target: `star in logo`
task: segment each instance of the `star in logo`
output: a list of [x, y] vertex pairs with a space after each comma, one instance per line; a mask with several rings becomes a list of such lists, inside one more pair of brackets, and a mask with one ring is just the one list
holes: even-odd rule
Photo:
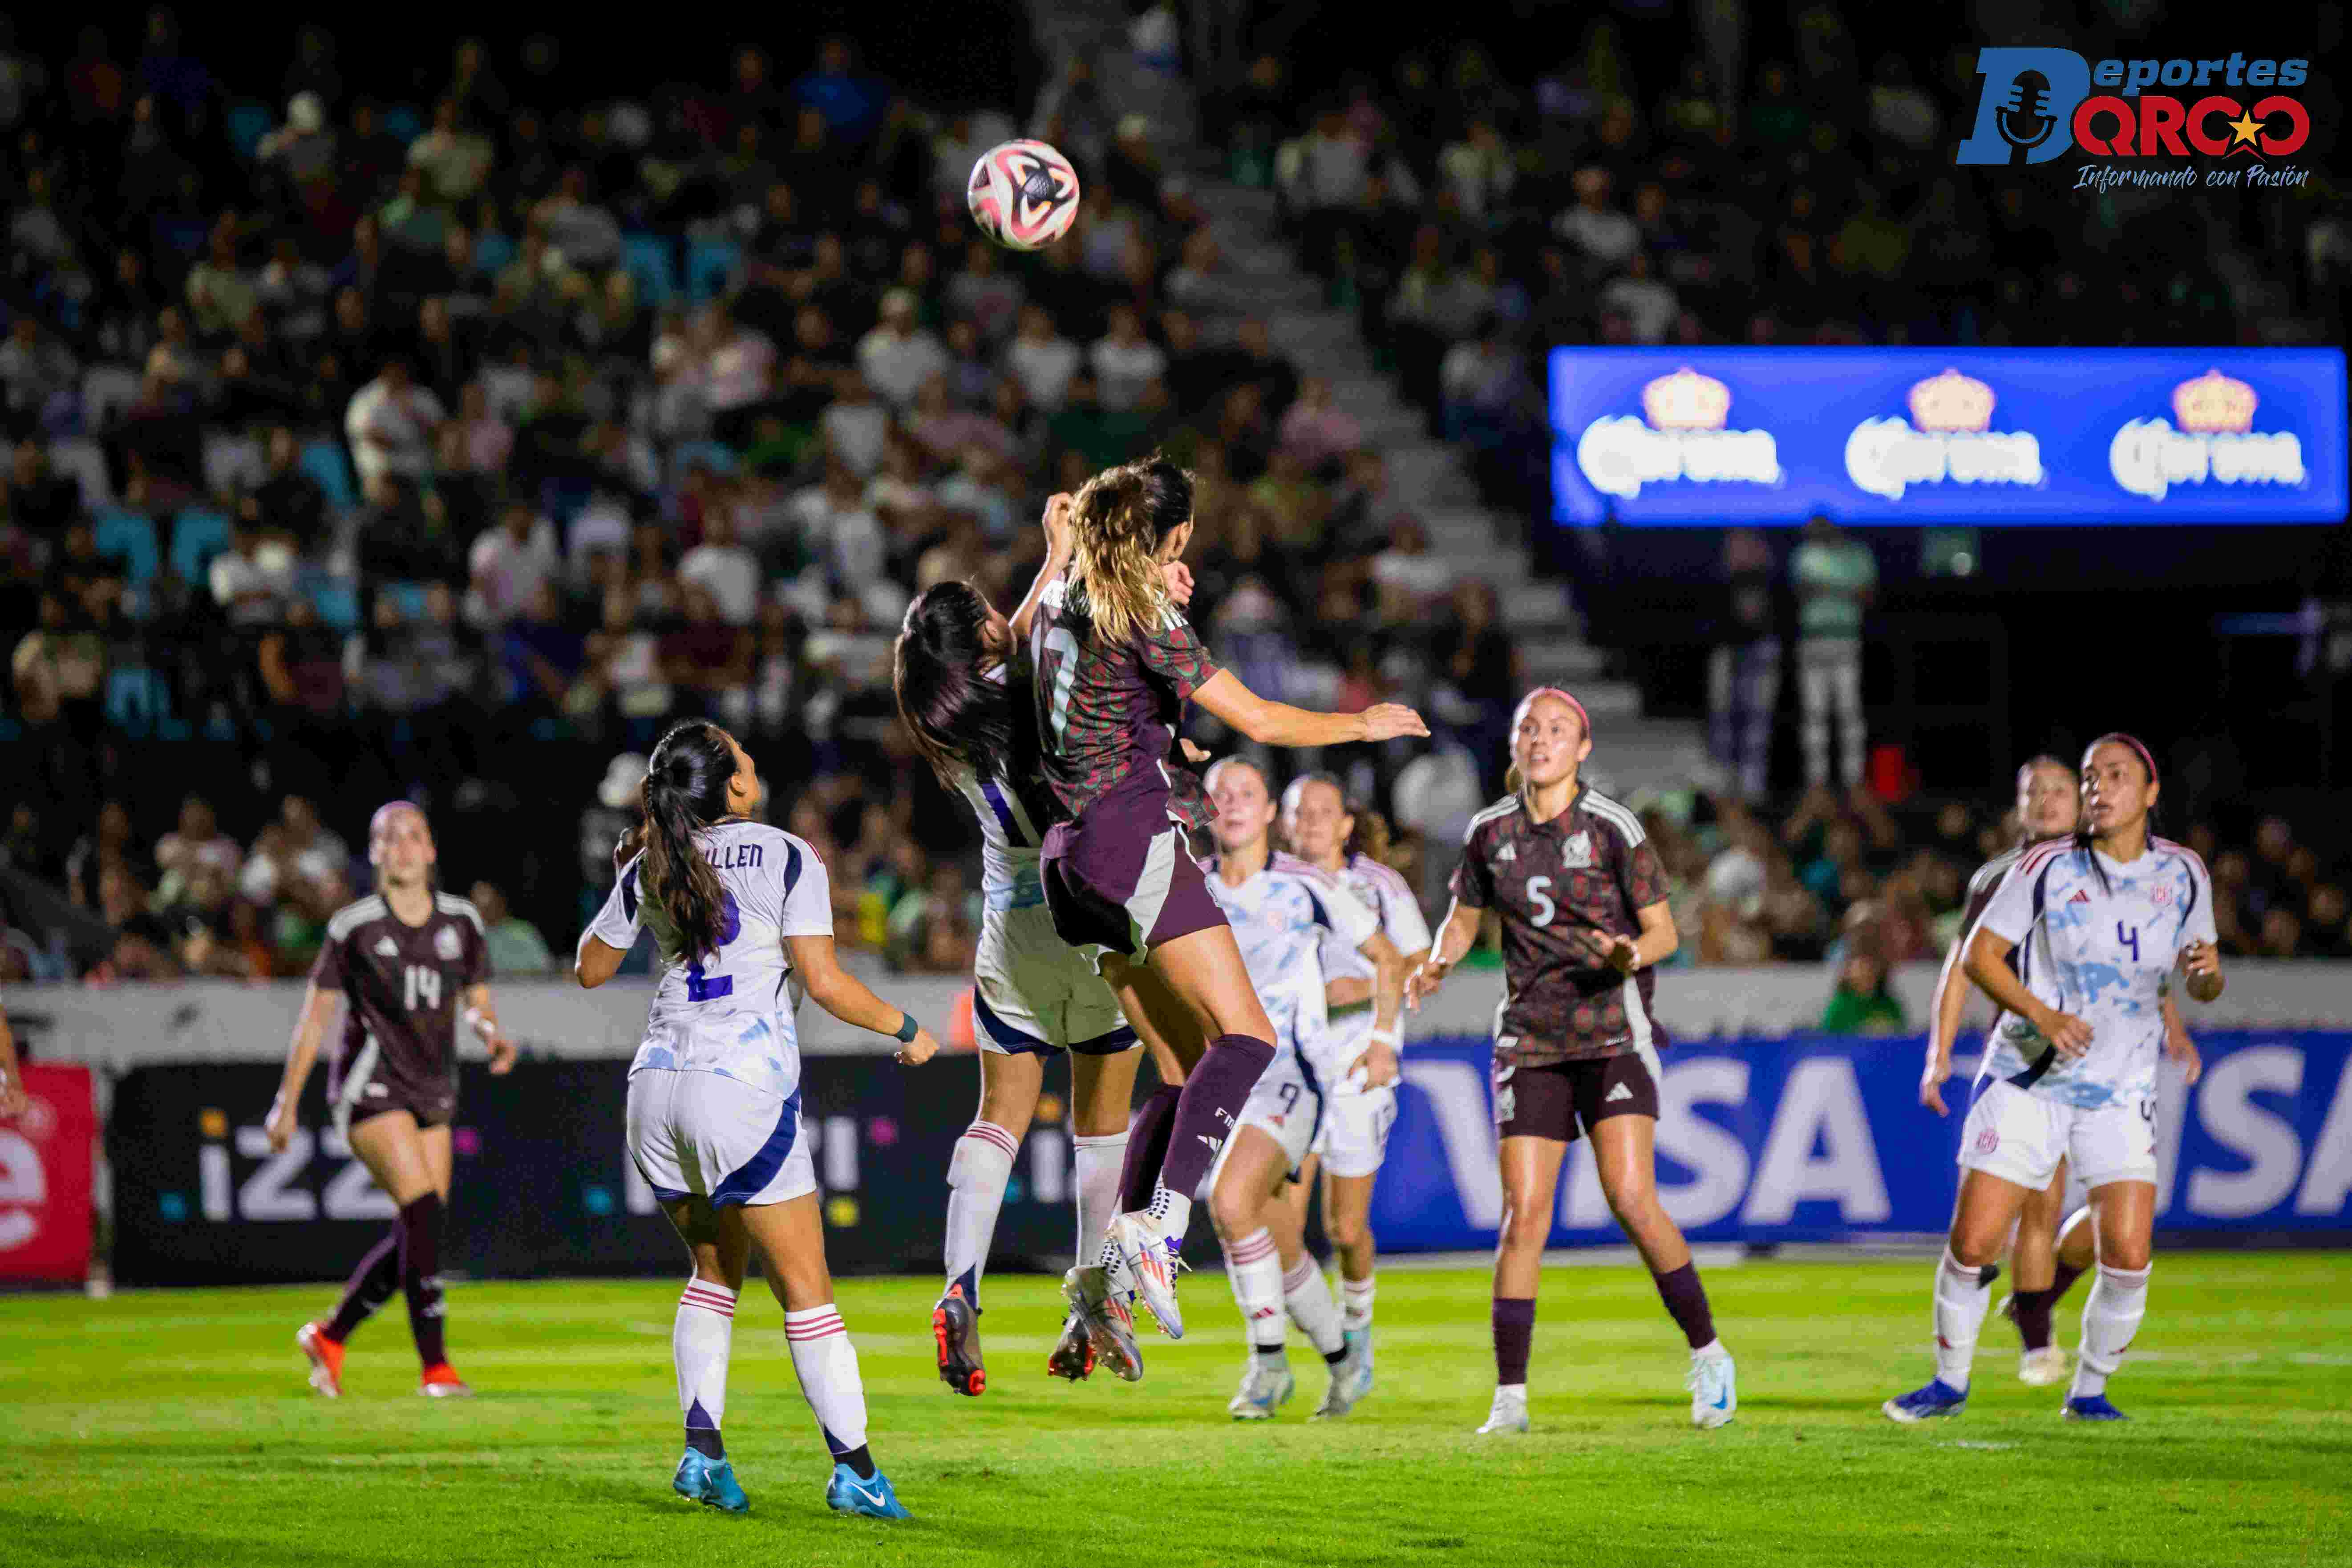
[[1072, 192], [1051, 165], [1035, 157], [1017, 154], [1011, 159], [1015, 176], [1013, 184], [1024, 217], [1031, 220], [1058, 207], [1070, 198]]
[[2263, 130], [2264, 122], [2252, 117], [2250, 111], [2242, 111], [2242, 119], [2221, 122], [2230, 126], [2233, 132], [2230, 152], [2234, 153], [2242, 150], [2253, 150], [2256, 146], [2258, 134]]

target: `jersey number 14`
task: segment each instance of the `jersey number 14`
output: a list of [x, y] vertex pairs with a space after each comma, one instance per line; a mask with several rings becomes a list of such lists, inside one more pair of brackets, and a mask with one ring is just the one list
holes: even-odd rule
[[404, 1008], [410, 1011], [419, 1010], [436, 1011], [440, 1005], [443, 977], [439, 969], [430, 966], [411, 964], [404, 967]]

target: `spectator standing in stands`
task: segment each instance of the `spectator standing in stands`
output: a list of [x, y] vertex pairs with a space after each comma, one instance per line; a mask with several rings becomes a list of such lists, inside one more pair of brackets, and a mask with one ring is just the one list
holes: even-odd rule
[[1862, 625], [1875, 594], [1878, 574], [1874, 558], [1868, 545], [1843, 533], [1826, 515], [1816, 515], [1806, 526], [1804, 540], [1791, 556], [1790, 577], [1799, 603], [1798, 668], [1802, 712], [1805, 766], [1808, 784], [1826, 784], [1830, 778], [1830, 744], [1832, 709], [1840, 729], [1842, 777], [1850, 788], [1863, 779], [1866, 734], [1861, 698]]
[[363, 483], [379, 475], [395, 475], [417, 480], [430, 474], [432, 431], [446, 417], [442, 405], [430, 391], [414, 384], [406, 360], [394, 356], [383, 362], [376, 377], [353, 395], [345, 415], [344, 425], [360, 479]]
[[1726, 534], [1723, 554], [1724, 594], [1716, 625], [1716, 643], [1709, 663], [1709, 748], [1721, 774], [1748, 799], [1759, 798], [1767, 788], [1773, 723], [1780, 688], [1782, 648], [1773, 599], [1771, 552], [1760, 533], [1741, 528]]
[[491, 972], [500, 976], [545, 973], [556, 967], [550, 948], [541, 934], [530, 922], [511, 913], [501, 889], [488, 881], [477, 881], [469, 894], [483, 923]]

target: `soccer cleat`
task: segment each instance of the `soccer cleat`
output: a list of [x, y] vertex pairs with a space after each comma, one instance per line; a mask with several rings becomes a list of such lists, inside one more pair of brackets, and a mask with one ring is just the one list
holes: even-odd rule
[[961, 1284], [950, 1285], [930, 1316], [940, 1375], [949, 1387], [960, 1394], [976, 1396], [985, 1392], [986, 1377], [977, 1333], [978, 1310], [966, 1300]]
[[1139, 1381], [1143, 1375], [1143, 1364], [1130, 1314], [1123, 1297], [1107, 1290], [1101, 1271], [1075, 1268], [1065, 1274], [1064, 1295], [1074, 1321], [1083, 1329], [1090, 1347], [1102, 1363], [1123, 1381]]
[[1738, 1406], [1735, 1367], [1731, 1356], [1727, 1353], [1694, 1357], [1685, 1385], [1692, 1394], [1691, 1416], [1693, 1425], [1701, 1430], [1715, 1429], [1733, 1421]]
[[2041, 1386], [2053, 1385], [2067, 1379], [2069, 1373], [2067, 1355], [2063, 1348], [2053, 1345], [2021, 1352], [2019, 1379], [2029, 1385]]
[[420, 1395], [436, 1398], [471, 1396], [474, 1391], [461, 1380], [448, 1363], [442, 1362], [424, 1370], [419, 1389]]
[[747, 1513], [750, 1502], [732, 1472], [730, 1461], [712, 1458], [691, 1447], [683, 1455], [673, 1479], [672, 1487], [680, 1496], [730, 1513]]
[[2071, 1397], [2063, 1404], [2062, 1418], [2072, 1421], [2112, 1422], [2128, 1420], [2128, 1416], [2113, 1405], [2103, 1394], [2087, 1396]]
[[1108, 1237], [1132, 1282], [1135, 1293], [1170, 1339], [1182, 1339], [1183, 1324], [1175, 1292], [1175, 1275], [1185, 1267], [1181, 1257], [1181, 1239], [1167, 1237], [1141, 1213], [1118, 1215], [1108, 1227]]
[[1097, 1351], [1084, 1321], [1074, 1308], [1068, 1312], [1060, 1336], [1049, 1354], [1047, 1368], [1049, 1375], [1063, 1378], [1074, 1383], [1087, 1380], [1097, 1363]]
[[1476, 1429], [1476, 1436], [1524, 1436], [1529, 1429], [1528, 1400], [1524, 1388], [1512, 1389], [1497, 1386], [1486, 1421]]
[[833, 1510], [882, 1519], [905, 1519], [911, 1516], [896, 1497], [887, 1478], [877, 1469], [870, 1478], [858, 1478], [847, 1464], [836, 1463], [824, 1497]]
[[1330, 1368], [1330, 1378], [1324, 1394], [1311, 1419], [1335, 1419], [1345, 1416], [1371, 1389], [1373, 1383], [1372, 1356], [1368, 1331], [1345, 1331], [1346, 1354], [1340, 1362]]
[[1254, 1353], [1245, 1364], [1244, 1377], [1236, 1393], [1229, 1402], [1228, 1410], [1238, 1420], [1261, 1420], [1270, 1418], [1278, 1406], [1287, 1402], [1295, 1393], [1296, 1380], [1286, 1364], [1265, 1364]]
[[344, 1352], [342, 1342], [327, 1336], [324, 1323], [314, 1321], [302, 1326], [296, 1334], [297, 1344], [312, 1364], [307, 1381], [315, 1391], [327, 1397], [340, 1397], [341, 1394], [340, 1376]]
[[1883, 1404], [1882, 1412], [1891, 1419], [1903, 1424], [1911, 1424], [1933, 1418], [1957, 1415], [1964, 1410], [1968, 1400], [1968, 1392], [1954, 1389], [1938, 1378], [1918, 1389]]

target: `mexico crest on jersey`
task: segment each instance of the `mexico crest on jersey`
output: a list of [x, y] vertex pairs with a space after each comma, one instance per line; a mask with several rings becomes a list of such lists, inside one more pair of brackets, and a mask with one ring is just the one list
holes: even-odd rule
[[1563, 864], [1570, 868], [1590, 868], [1592, 863], [1591, 834], [1586, 830], [1580, 830], [1566, 838], [1563, 852]]
[[444, 925], [436, 934], [434, 944], [436, 954], [444, 961], [454, 962], [460, 958], [462, 951], [460, 935], [454, 926]]

